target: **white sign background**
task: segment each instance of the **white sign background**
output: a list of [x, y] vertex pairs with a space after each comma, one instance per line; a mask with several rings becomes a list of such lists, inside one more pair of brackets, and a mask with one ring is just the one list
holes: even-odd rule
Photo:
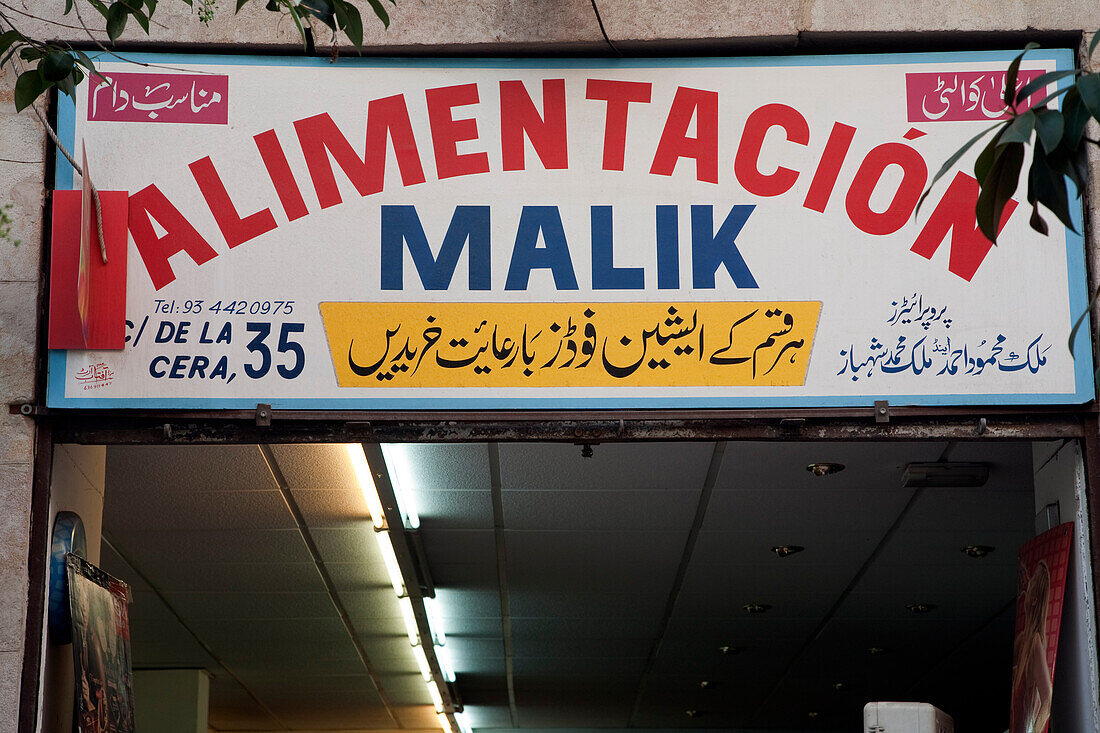
[[[888, 141], [909, 144], [922, 155], [931, 176], [959, 145], [991, 122], [907, 122], [905, 73], [1003, 70], [1014, 53], [981, 53], [725, 59], [599, 60], [381, 60], [138, 55], [139, 60], [172, 68], [155, 70], [104, 61], [102, 71], [229, 74], [229, 125], [86, 121], [90, 83], [82, 85], [75, 104], [63, 97], [58, 125], [71, 150], [86, 145], [94, 181], [100, 189], [136, 192], [154, 183], [219, 254], [201, 267], [181, 252], [170, 259], [176, 280], [156, 291], [131, 238], [128, 260], [127, 319], [135, 324], [124, 352], [51, 352], [48, 404], [55, 407], [120, 408], [244, 408], [263, 402], [280, 408], [347, 409], [858, 406], [884, 398], [897, 405], [1082, 403], [1094, 396], [1087, 323], [1072, 355], [1065, 344], [1072, 322], [1086, 307], [1082, 241], [1048, 214], [1049, 238], [1030, 231], [1024, 185], [1016, 192], [1020, 205], [970, 283], [948, 271], [950, 236], [929, 261], [909, 249], [953, 176], [946, 174], [915, 217], [895, 233], [876, 237], [857, 229], [845, 211], [845, 194], [867, 151]], [[673, 302], [819, 300], [823, 305], [803, 386], [458, 389], [350, 388], [338, 386], [317, 304], [328, 301], [565, 302]], [[406, 188], [389, 149], [384, 192], [361, 197], [334, 163], [342, 204], [321, 210], [292, 122], [327, 112], [361, 156], [369, 100], [404, 93], [427, 182]], [[492, 289], [469, 291], [466, 250], [446, 291], [425, 291], [407, 250], [401, 292], [380, 287], [380, 206], [414, 205], [435, 253], [457, 205], [491, 206]], [[273, 368], [260, 379], [156, 378], [149, 367], [185, 355], [227, 356], [231, 373], [257, 358], [248, 352], [244, 323], [260, 317], [209, 313], [216, 302], [294, 301], [293, 314], [261, 318], [272, 323], [272, 353], [283, 321], [301, 322], [305, 365], [300, 375], [286, 380]], [[546, 171], [527, 142], [525, 171], [502, 171], [498, 82], [520, 79], [540, 110], [543, 79], [566, 79], [569, 168]], [[999, 333], [1020, 358], [1041, 333], [1042, 367], [1002, 371], [990, 365], [979, 373], [947, 373], [873, 370], [853, 381], [847, 353], [861, 361], [874, 339], [891, 348], [899, 337], [936, 336], [985, 355]], [[719, 92], [719, 183], [699, 182], [693, 158], [680, 159], [671, 177], [648, 172], [678, 86]], [[525, 292], [503, 288], [523, 206], [558, 206], [580, 289], [558, 292], [548, 270], [533, 270]], [[791, 105], [807, 119], [811, 140], [805, 146], [787, 142], [780, 127], [767, 133], [758, 166], [765, 174], [782, 165], [800, 172], [793, 189], [774, 197], [756, 197], [740, 187], [732, 163], [749, 113], [770, 102]], [[716, 229], [735, 204], [756, 205], [735, 243], [760, 287], [738, 289], [722, 267], [714, 289], [692, 289], [690, 205], [713, 205]], [[424, 90], [477, 82], [480, 103], [453, 108], [453, 117], [477, 119], [478, 139], [458, 143], [458, 153], [487, 152], [491, 172], [438, 180]], [[228, 248], [187, 166], [209, 155], [241, 217], [269, 207], [279, 227], [233, 249]], [[630, 104], [624, 171], [602, 171], [606, 102], [584, 98], [588, 78], [651, 82], [652, 102]], [[646, 290], [592, 290], [590, 206], [613, 206], [615, 266], [645, 268]], [[310, 214], [288, 223], [252, 137], [275, 129]], [[834, 121], [857, 129], [824, 214], [802, 206]], [[679, 205], [680, 290], [657, 290], [654, 214], [656, 205]], [[951, 326], [889, 323], [901, 304], [914, 296], [951, 318]], [[161, 321], [192, 323], [186, 343], [154, 343], [153, 331]], [[1022, 69], [1069, 68], [1070, 51], [1030, 53]], [[872, 209], [885, 210], [902, 176], [893, 165], [874, 191]], [[229, 320], [235, 329], [231, 344], [198, 345], [202, 323], [210, 322], [210, 339]], [[106, 365], [111, 378], [92, 390], [77, 377], [94, 365]], [[57, 188], [77, 186], [72, 169], [58, 156]], [[201, 315], [179, 313], [186, 301], [204, 301]], [[176, 313], [155, 313], [157, 300], [176, 304]], [[903, 137], [913, 127], [926, 134], [909, 142]], [[957, 168], [969, 172], [976, 149]]]

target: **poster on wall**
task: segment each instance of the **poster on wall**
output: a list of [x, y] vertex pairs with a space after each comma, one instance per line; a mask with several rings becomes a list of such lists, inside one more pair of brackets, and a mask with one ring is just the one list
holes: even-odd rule
[[129, 633], [127, 585], [80, 557], [71, 553], [66, 556], [68, 577], [76, 685], [76, 716], [80, 733], [134, 733], [134, 716], [132, 682], [132, 662]]
[[[51, 351], [47, 405], [66, 408], [347, 409], [684, 408], [870, 406], [882, 398], [895, 405], [1072, 404], [1093, 398], [1089, 339], [1066, 345], [1074, 319], [1087, 310], [1080, 203], [1072, 202], [1076, 232], [1048, 217], [1050, 236], [1031, 231], [1023, 188], [1009, 205], [996, 248], [976, 230], [973, 150], [935, 186], [917, 214], [917, 202], [943, 161], [978, 132], [1005, 117], [1005, 70], [1015, 51], [895, 55], [632, 59], [328, 59], [138, 54], [146, 69], [101, 57], [102, 76], [60, 101], [58, 128], [70, 148], [85, 148], [99, 188], [129, 193], [124, 349], [120, 351]], [[1018, 84], [1075, 63], [1071, 50], [1031, 52], [1021, 67]], [[57, 187], [80, 188], [80, 176], [59, 156]]]
[[1051, 529], [1032, 539], [1021, 548], [1018, 557], [1018, 589], [1013, 657], [1011, 706], [1009, 733], [1046, 733], [1049, 724], [1055, 667], [1069, 557], [1073, 541], [1073, 523], [1069, 522]]

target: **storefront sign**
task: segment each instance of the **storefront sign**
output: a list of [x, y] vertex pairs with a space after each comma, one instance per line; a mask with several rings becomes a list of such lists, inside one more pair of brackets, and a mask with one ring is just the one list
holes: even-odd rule
[[[59, 125], [69, 144], [86, 145], [99, 187], [130, 192], [126, 347], [122, 352], [52, 351], [48, 404], [59, 407], [128, 408], [356, 408], [360, 409], [855, 406], [886, 398], [893, 404], [1083, 403], [1093, 397], [1090, 345], [1080, 337], [1072, 355], [1065, 344], [1073, 321], [1086, 307], [1082, 239], [1052, 224], [1049, 238], [1028, 229], [1028, 204], [1010, 204], [996, 248], [976, 230], [973, 213], [977, 190], [966, 157], [913, 212], [933, 173], [962, 143], [1006, 113], [1001, 98], [1009, 52], [747, 59], [579, 60], [403, 60], [142, 56], [152, 70], [105, 61], [103, 80], [85, 85], [74, 104], [63, 99]], [[1019, 82], [1073, 63], [1071, 51], [1030, 55]], [[73, 187], [73, 171], [59, 160], [58, 186]]]

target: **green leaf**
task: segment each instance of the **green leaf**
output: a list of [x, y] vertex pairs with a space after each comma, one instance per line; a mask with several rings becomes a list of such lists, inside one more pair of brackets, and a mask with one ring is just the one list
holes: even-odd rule
[[53, 51], [39, 62], [39, 68], [46, 80], [53, 82], [59, 81], [70, 76], [74, 66], [74, 61], [73, 56], [62, 51]]
[[18, 31], [10, 30], [0, 35], [0, 56], [10, 47], [14, 44], [23, 40], [22, 36]]
[[1069, 349], [1072, 355], [1075, 337], [1084, 320], [1092, 310], [1100, 295], [1100, 286], [1092, 296], [1086, 308], [1078, 317], [1075, 321], [1070, 332], [1067, 343]]
[[76, 82], [73, 76], [68, 75], [63, 78], [55, 82], [56, 87], [71, 98], [75, 100], [75, 86]]
[[1006, 106], [1010, 106], [1014, 108], [1014, 96], [1019, 67], [1024, 55], [1030, 50], [1038, 47], [1038, 44], [1031, 42], [1026, 45], [1021, 53], [1010, 62], [1006, 75], [1004, 94], [1003, 101]]
[[976, 207], [977, 222], [981, 230], [990, 241], [996, 242], [998, 226], [1005, 207], [1015, 192], [1019, 179], [1024, 157], [1024, 144], [1018, 142], [1003, 146], [1003, 152], [998, 155], [987, 178], [982, 183]]
[[1039, 213], [1038, 206], [1033, 204], [1032, 214], [1029, 220], [1029, 226], [1034, 230], [1044, 236], [1049, 235], [1049, 230], [1045, 221]]
[[1084, 74], [1077, 82], [1076, 86], [1083, 102], [1093, 117], [1100, 119], [1100, 73]]
[[19, 52], [20, 58], [26, 61], [35, 61], [41, 59], [45, 54], [41, 49], [29, 45], [22, 48]]
[[147, 9], [147, 13], [150, 18], [154, 13], [156, 11], [158, 0], [144, 0], [144, 3]]
[[345, 3], [341, 0], [333, 0], [332, 7], [337, 24], [340, 29], [344, 29], [346, 27], [348, 18]]
[[1064, 132], [1065, 120], [1059, 111], [1042, 109], [1036, 112], [1036, 122], [1035, 127], [1038, 139], [1047, 153], [1052, 153], [1060, 143]]
[[95, 72], [96, 69], [92, 60], [86, 53], [78, 49], [74, 49], [73, 51], [76, 55], [77, 64], [78, 63], [83, 66], [90, 72]]
[[88, 0], [89, 4], [93, 6], [105, 19], [108, 17], [109, 12], [108, 8], [102, 0]]
[[918, 214], [921, 205], [931, 191], [936, 182], [955, 165], [955, 164], [977, 141], [992, 131], [1005, 126], [1006, 123], [998, 123], [978, 133], [952, 154], [935, 175], [918, 202], [917, 206], [914, 211], [914, 215]]
[[1100, 41], [1100, 31], [1097, 31], [1093, 36], [1088, 49], [1088, 57], [1092, 57], [1091, 56], [1095, 48]]
[[295, 6], [288, 6], [287, 11], [292, 18], [298, 30], [303, 42], [303, 48], [308, 54], [309, 48], [309, 41], [297, 10]]
[[1034, 112], [1029, 110], [1015, 117], [1009, 124], [998, 142], [998, 146], [1003, 146], [1015, 143], [1029, 143], [1036, 121], [1036, 116]]
[[975, 160], [974, 169], [974, 177], [979, 181], [985, 181], [997, 156], [1004, 150], [997, 145], [1004, 131], [1003, 127], [1001, 131], [994, 137], [979, 154]]
[[388, 28], [390, 22], [388, 14], [379, 0], [367, 0], [376, 16], [383, 22], [384, 27]]
[[250, 1], [248, 0], [237, 0], [236, 4], [235, 13], [239, 13], [244, 6]]
[[64, 10], [64, 14], [67, 15], [72, 11], [74, 2], [73, 0], [66, 0], [66, 5]]
[[1065, 94], [1076, 89], [1072, 86], [1067, 86], [1056, 90], [1032, 106], [1031, 109], [1036, 110], [1043, 108], [1052, 100], [1061, 95]]
[[348, 38], [360, 53], [362, 52], [363, 34], [363, 25], [361, 16], [359, 10], [350, 2], [346, 4], [347, 22], [344, 28], [345, 33]]
[[1033, 94], [1059, 79], [1083, 73], [1081, 69], [1070, 69], [1049, 72], [1042, 74], [1026, 84], [1016, 93], [1016, 104], [1021, 103]]
[[39, 96], [49, 88], [49, 85], [36, 68], [20, 74], [16, 82], [14, 93], [14, 99], [17, 111], [21, 111], [32, 104]]
[[126, 25], [128, 14], [128, 8], [121, 2], [116, 2], [110, 6], [107, 17], [106, 29], [109, 37], [112, 42], [116, 41], [123, 33]]
[[1065, 129], [1063, 137], [1066, 144], [1071, 148], [1077, 148], [1080, 144], [1084, 130], [1090, 117], [1089, 113], [1080, 96], [1079, 89], [1075, 86], [1067, 93], [1062, 105], [1062, 111], [1065, 122]]
[[149, 34], [149, 23], [148, 19], [142, 11], [138, 9], [131, 9], [130, 13], [142, 28], [145, 33]]
[[1036, 202], [1041, 203], [1048, 209], [1067, 227], [1072, 231], [1076, 231], [1071, 219], [1065, 182], [1066, 176], [1064, 171], [1053, 168], [1041, 149], [1036, 148], [1029, 172], [1028, 181], [1028, 201], [1034, 205]]

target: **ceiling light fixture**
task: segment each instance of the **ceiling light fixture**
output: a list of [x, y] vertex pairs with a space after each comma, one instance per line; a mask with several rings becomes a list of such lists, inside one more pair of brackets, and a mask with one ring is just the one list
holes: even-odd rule
[[724, 645], [719, 647], [720, 653], [727, 656], [739, 654], [743, 649], [743, 647], [734, 646], [730, 645]]
[[833, 689], [838, 692], [842, 691], [846, 688], [846, 684], [843, 682], [837, 682], [833, 684]]
[[407, 596], [399, 599], [399, 604], [403, 620], [405, 624], [409, 639], [411, 645], [415, 646], [420, 643], [420, 636], [411, 600]]
[[775, 553], [778, 557], [783, 558], [802, 552], [805, 548], [803, 546], [795, 545], [778, 545], [772, 547], [771, 551]]
[[374, 535], [393, 588], [398, 597], [403, 597], [407, 595], [407, 591], [395, 551], [388, 531], [375, 529]]
[[471, 730], [468, 724], [466, 723], [464, 714], [457, 712], [453, 715], [460, 732], [463, 733], [471, 733]]
[[440, 610], [438, 603], [434, 597], [424, 597], [425, 608], [429, 623], [435, 642], [436, 646], [442, 646], [446, 644], [446, 638]]
[[867, 649], [869, 654], [874, 655], [880, 655], [886, 653], [887, 649], [880, 647], [876, 646], [872, 646]]
[[935, 609], [937, 605], [925, 603], [911, 603], [906, 605], [906, 608], [913, 613], [918, 614], [928, 613]]
[[992, 546], [980, 545], [968, 545], [961, 548], [961, 552], [972, 558], [982, 558], [994, 551], [996, 549]]
[[825, 462], [815, 462], [807, 465], [806, 470], [810, 472], [816, 477], [822, 477], [840, 472], [844, 470], [845, 466], [839, 463]]
[[688, 709], [684, 711], [686, 716], [690, 718], [697, 717], [699, 713], [696, 709]]
[[945, 488], [967, 487], [972, 488], [983, 486], [987, 482], [989, 474], [989, 465], [984, 463], [949, 462], [910, 463], [906, 466], [902, 480], [903, 487], [912, 488], [924, 487]]
[[441, 728], [445, 733], [453, 733], [453, 729], [445, 713], [440, 712], [437, 716], [438, 721]]
[[411, 472], [411, 462], [408, 457], [406, 446], [401, 444], [382, 444], [381, 449], [388, 470], [396, 501], [403, 517], [406, 527], [414, 530], [419, 528], [420, 522], [415, 500]]
[[446, 646], [435, 646], [434, 650], [444, 678], [449, 682], [456, 682], [456, 677], [449, 651]]
[[361, 444], [345, 444], [345, 448], [350, 459], [362, 493], [366, 501], [375, 528], [380, 529], [385, 526], [384, 515], [371, 470], [368, 464], [363, 448]]
[[[429, 682], [427, 686], [433, 704], [437, 713], [443, 713], [444, 707], [442, 697], [438, 687], [434, 682]], [[448, 724], [448, 730], [450, 729]]]
[[432, 678], [432, 674], [431, 669], [422, 645], [413, 646], [413, 653], [423, 678], [426, 682], [430, 682]]
[[748, 603], [743, 606], [744, 610], [750, 614], [758, 614], [766, 612], [772, 608], [771, 604]]
[[819, 713], [815, 711], [812, 711], [807, 713], [808, 717], [812, 719], [816, 719], [819, 715]]

